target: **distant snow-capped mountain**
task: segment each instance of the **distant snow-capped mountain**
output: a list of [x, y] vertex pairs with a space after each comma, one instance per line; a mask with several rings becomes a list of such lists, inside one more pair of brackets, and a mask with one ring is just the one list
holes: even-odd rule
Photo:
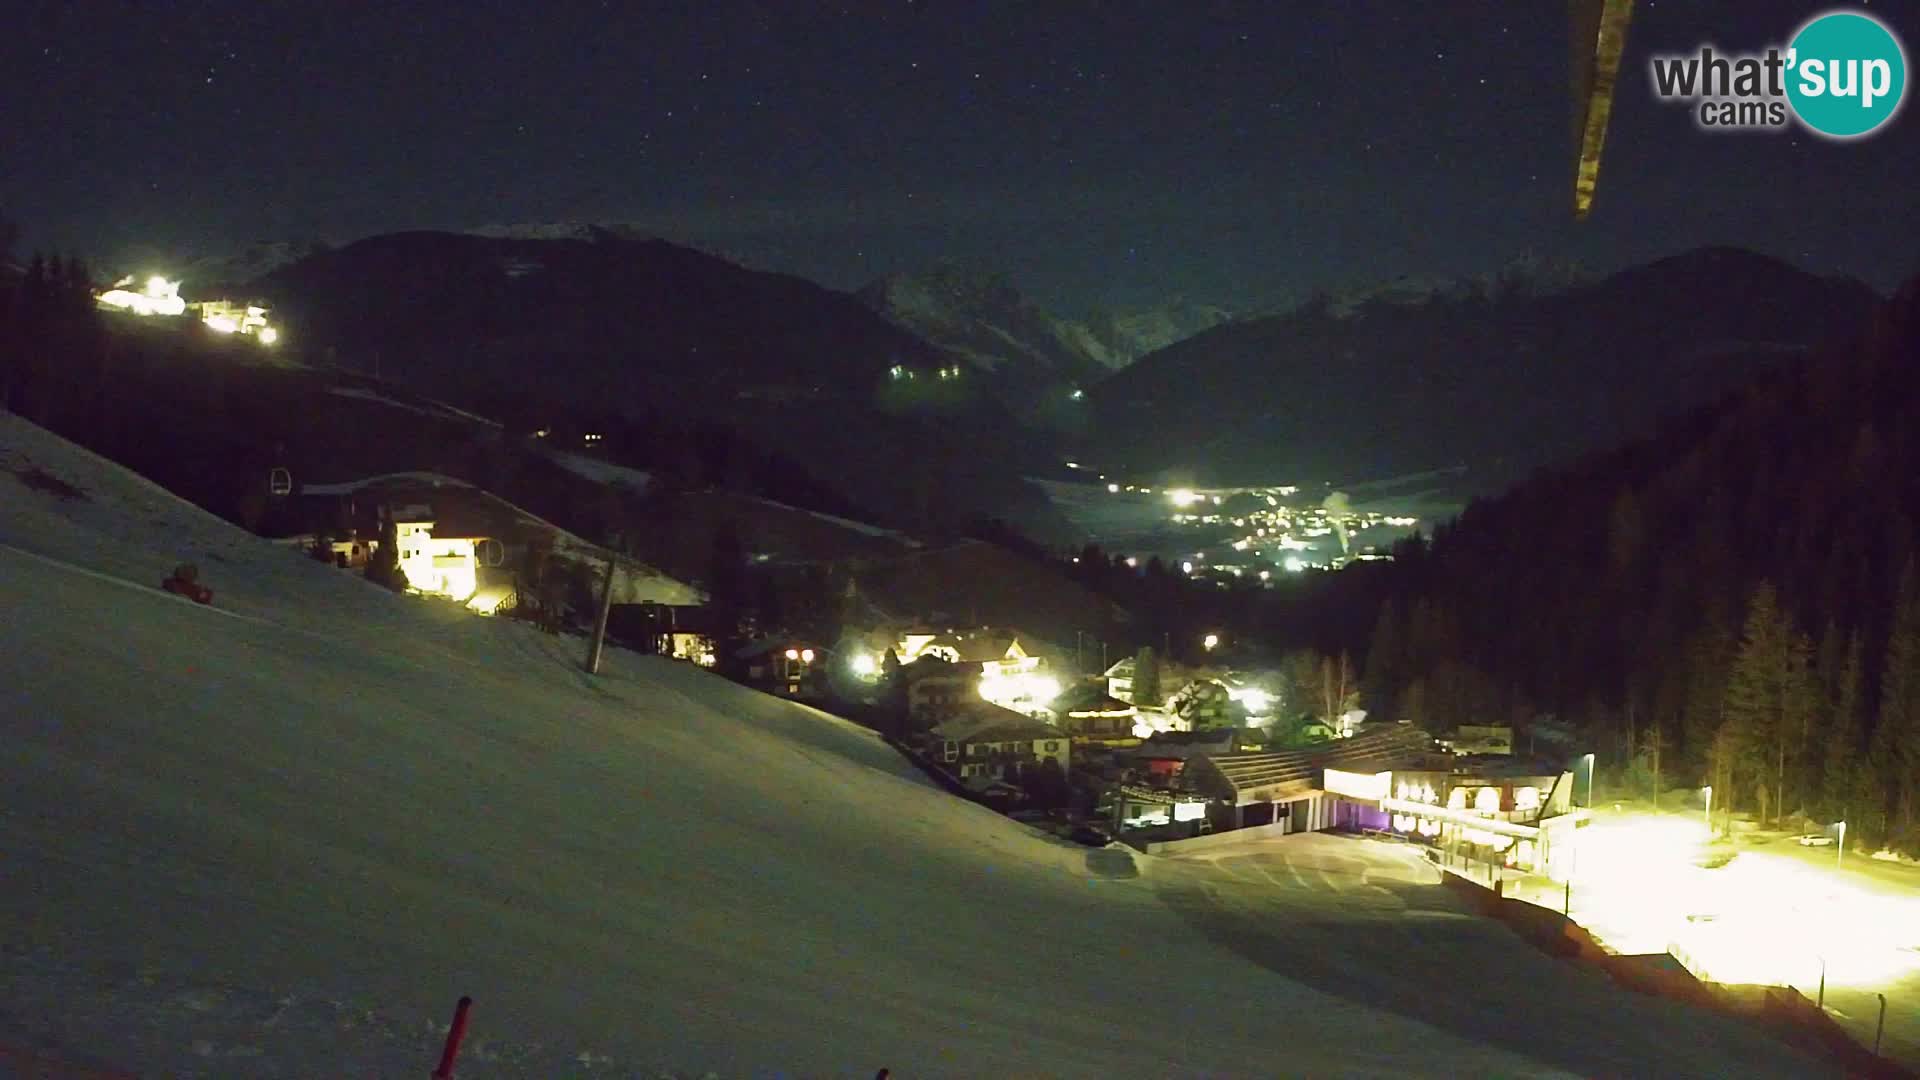
[[1227, 311], [1181, 300], [1139, 311], [1100, 313], [1084, 322], [1060, 317], [1019, 291], [1003, 274], [944, 263], [924, 272], [889, 275], [860, 290], [859, 296], [885, 318], [1002, 381], [1027, 388], [1042, 385], [1088, 387], [1144, 355], [1229, 320]]
[[887, 320], [954, 355], [980, 371], [1022, 383], [1091, 383], [1107, 373], [1101, 358], [1088, 350], [1086, 338], [1017, 290], [1003, 274], [945, 264], [923, 272], [887, 276], [858, 291], [861, 299]]
[[1126, 367], [1139, 358], [1232, 320], [1235, 316], [1226, 309], [1177, 298], [1164, 304], [1134, 311], [1102, 313], [1073, 326], [1084, 331], [1102, 355], [1103, 362], [1115, 370]]
[[178, 272], [189, 295], [203, 297], [225, 290], [235, 290], [314, 253], [327, 250], [328, 245], [315, 240], [263, 240], [255, 240], [237, 251], [202, 256], [188, 260]]

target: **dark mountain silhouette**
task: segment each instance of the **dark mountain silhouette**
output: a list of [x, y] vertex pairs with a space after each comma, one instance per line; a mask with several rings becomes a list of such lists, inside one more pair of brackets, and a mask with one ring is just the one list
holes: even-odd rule
[[[1920, 278], [1837, 341], [1777, 367], [1713, 403], [1671, 417], [1647, 438], [1543, 472], [1510, 492], [1476, 502], [1426, 543], [1403, 543], [1396, 561], [1332, 575], [1322, 612], [1379, 613], [1370, 638], [1351, 616], [1328, 647], [1365, 648], [1365, 705], [1376, 714], [1445, 728], [1464, 723], [1528, 722], [1545, 712], [1580, 724], [1627, 783], [1715, 784], [1715, 804], [1803, 812], [1817, 821], [1847, 820], [1859, 841], [1920, 852], [1920, 518], [1920, 349]], [[1297, 633], [1325, 633], [1330, 622], [1294, 612]], [[1637, 295], [1653, 305], [1655, 278]]]
[[985, 514], [998, 515], [1052, 540], [1072, 533], [1020, 477], [1036, 459], [1054, 456], [994, 396], [970, 380], [939, 378], [954, 358], [882, 319], [855, 298], [790, 276], [752, 271], [702, 253], [623, 230], [594, 229], [556, 238], [416, 232], [377, 236], [302, 259], [253, 282], [249, 290], [270, 300], [290, 339], [307, 357], [405, 382], [482, 410], [516, 399], [596, 408], [624, 416], [719, 421], [760, 445], [801, 460], [883, 521], [938, 533]]
[[1326, 299], [1274, 317], [1229, 323], [1145, 357], [1092, 390], [1095, 431], [1152, 431], [1152, 438], [1107, 440], [1080, 453], [1109, 470], [1183, 470], [1204, 478], [1258, 482], [1376, 477], [1469, 463], [1479, 490], [1492, 490], [1535, 467], [1640, 435], [1657, 418], [1740, 385], [1771, 364], [1857, 326], [1876, 299], [1869, 288], [1853, 279], [1816, 277], [1778, 260], [1735, 249], [1713, 248], [1683, 254], [1550, 295], [1501, 281], [1412, 301], [1375, 298], [1344, 314]]

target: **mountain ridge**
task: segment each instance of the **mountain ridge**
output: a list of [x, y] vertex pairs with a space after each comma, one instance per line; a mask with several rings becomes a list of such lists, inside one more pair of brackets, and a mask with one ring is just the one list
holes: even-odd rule
[[1389, 475], [1470, 461], [1481, 467], [1488, 483], [1505, 482], [1573, 453], [1625, 441], [1659, 417], [1738, 386], [1773, 358], [1852, 332], [1878, 298], [1858, 280], [1816, 276], [1775, 258], [1731, 248], [1703, 248], [1670, 256], [1559, 291], [1433, 294], [1416, 304], [1378, 297], [1341, 316], [1325, 296], [1284, 313], [1225, 324], [1150, 355], [1090, 391], [1095, 430], [1155, 423], [1161, 439], [1079, 451], [1111, 471], [1209, 473], [1262, 482]]

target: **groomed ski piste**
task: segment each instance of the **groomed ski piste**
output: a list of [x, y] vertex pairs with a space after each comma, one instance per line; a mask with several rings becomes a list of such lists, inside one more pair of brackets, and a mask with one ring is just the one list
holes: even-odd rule
[[[0, 415], [0, 1067], [25, 1074], [244, 1077], [427, 1076], [459, 995], [477, 999], [457, 1076], [900, 1076], [1804, 1076], [1828, 1071], [1748, 1026], [1665, 1000], [1636, 996], [1464, 912], [1411, 851], [1316, 835], [1213, 849], [1203, 857], [1168, 858], [1072, 847], [942, 792], [867, 730], [672, 662], [612, 651], [599, 678], [580, 671], [580, 642], [383, 590], [248, 534], [10, 415]], [[186, 560], [216, 592], [211, 609], [159, 591], [160, 578]]]

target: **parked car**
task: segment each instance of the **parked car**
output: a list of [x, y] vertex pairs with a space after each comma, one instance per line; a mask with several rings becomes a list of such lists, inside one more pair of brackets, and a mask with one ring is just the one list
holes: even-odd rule
[[1081, 844], [1094, 847], [1105, 847], [1113, 842], [1113, 838], [1104, 830], [1089, 824], [1082, 824], [1075, 827], [1069, 835], [1069, 839]]
[[1809, 833], [1797, 837], [1797, 843], [1801, 846], [1811, 847], [1824, 846], [1830, 846], [1835, 842], [1832, 836], [1822, 833]]

